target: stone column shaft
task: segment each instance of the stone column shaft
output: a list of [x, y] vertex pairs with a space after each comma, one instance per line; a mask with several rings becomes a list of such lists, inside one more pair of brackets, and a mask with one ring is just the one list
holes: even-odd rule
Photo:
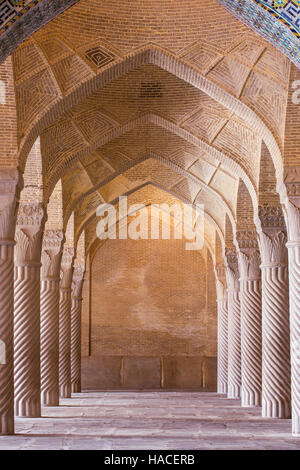
[[13, 293], [14, 271], [14, 242], [5, 242], [0, 239], [0, 282], [1, 286], [0, 305], [0, 339], [2, 347], [2, 354], [0, 360], [0, 434], [14, 434], [14, 395], [13, 372]]
[[287, 217], [288, 239], [287, 245], [288, 249], [289, 285], [290, 305], [290, 348], [291, 370], [291, 392], [292, 414], [292, 433], [300, 435], [300, 182], [300, 168], [297, 167], [289, 172], [286, 177], [287, 197], [285, 204], [285, 208]]
[[42, 402], [44, 406], [59, 406], [59, 295], [60, 267], [62, 251], [63, 238], [63, 230], [56, 231], [46, 231], [44, 235], [42, 257], [41, 286], [41, 380]]
[[290, 337], [291, 371], [291, 391], [292, 413], [292, 430], [293, 434], [300, 435], [300, 166], [286, 168], [285, 181], [285, 185], [286, 193], [282, 197], [285, 208], [286, 221], [288, 236], [288, 242], [287, 244], [288, 250], [289, 284], [290, 304]]
[[82, 298], [76, 298], [72, 297], [71, 320], [71, 388], [73, 393], [77, 393], [81, 392], [81, 320]]
[[242, 406], [250, 407], [253, 406], [261, 406], [261, 399], [262, 379], [261, 375], [262, 365], [262, 348], [261, 344], [262, 322], [261, 285], [260, 256], [258, 248], [257, 236], [256, 231], [239, 231], [237, 234], [237, 239], [240, 249], [239, 254], [241, 305], [241, 359], [242, 381]]
[[218, 366], [217, 373], [217, 391], [221, 394], [227, 394], [228, 388], [228, 310], [226, 286], [225, 269], [223, 263], [216, 266], [217, 303], [218, 315], [218, 341], [217, 362]]
[[263, 284], [262, 307], [263, 317], [262, 324], [262, 416], [270, 418], [290, 418], [291, 414], [290, 381], [290, 343], [289, 318], [288, 271], [287, 266], [262, 266], [262, 286]]
[[259, 216], [262, 228], [259, 235], [261, 257], [262, 261], [261, 267], [262, 275], [262, 416], [268, 418], [290, 418], [291, 414], [290, 345], [289, 302], [288, 260], [286, 227], [281, 206], [263, 206], [259, 208]]
[[240, 327], [240, 299], [239, 276], [237, 258], [235, 253], [226, 253], [226, 277], [228, 289], [228, 395], [227, 393], [228, 398], [240, 398], [241, 388], [241, 343], [240, 336], [241, 332]]
[[60, 288], [59, 313], [59, 380], [60, 398], [71, 398], [71, 289], [64, 289]]
[[17, 201], [20, 191], [21, 181], [17, 170], [2, 168], [0, 172], [0, 283], [1, 287], [0, 296], [0, 435], [14, 434], [14, 395], [13, 372], [13, 320], [14, 276], [14, 236], [16, 220]]
[[291, 387], [292, 409], [292, 432], [295, 434], [300, 434], [300, 241], [296, 241], [287, 243], [289, 252], [290, 296], [290, 333], [291, 369]]
[[223, 298], [218, 300], [218, 360], [218, 393], [223, 394], [227, 394], [228, 388], [228, 309], [227, 298]]
[[14, 351], [15, 412], [17, 416], [28, 417], [41, 417], [40, 378], [40, 265], [44, 211], [40, 204], [25, 204], [21, 203], [19, 209], [17, 223], [15, 257], [14, 307]]
[[59, 380], [60, 398], [71, 398], [71, 287], [73, 271], [73, 266], [74, 248], [65, 248], [63, 254], [61, 267], [62, 275], [60, 283], [59, 321]]
[[83, 260], [81, 261], [77, 259], [75, 262], [72, 284], [72, 296], [71, 319], [71, 386], [73, 394], [81, 392], [81, 324], [82, 302], [82, 292], [84, 273], [85, 265]]

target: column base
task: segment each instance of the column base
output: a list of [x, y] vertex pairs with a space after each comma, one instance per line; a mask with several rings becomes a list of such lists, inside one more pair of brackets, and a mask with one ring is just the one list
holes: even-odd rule
[[246, 391], [242, 389], [241, 400], [241, 406], [244, 407], [261, 407], [261, 393], [255, 392]]
[[300, 435], [300, 415], [293, 413], [292, 414], [292, 433], [296, 435]]
[[60, 388], [60, 398], [71, 398], [71, 385], [69, 384], [65, 385], [62, 385], [58, 388]]
[[46, 407], [51, 406], [59, 406], [59, 396], [58, 392], [42, 392], [41, 398], [42, 406]]
[[41, 417], [41, 402], [39, 401], [31, 401], [29, 402], [23, 402], [16, 404], [15, 409], [15, 414], [17, 417], [32, 418], [37, 418]]
[[236, 385], [228, 384], [228, 387], [227, 398], [238, 399], [241, 397], [241, 387], [238, 385]]
[[81, 393], [81, 383], [79, 382], [75, 382], [71, 384], [71, 389], [72, 393]]
[[284, 401], [281, 402], [268, 400], [263, 398], [262, 401], [262, 417], [266, 418], [285, 419], [290, 419], [291, 417], [291, 412], [290, 403], [288, 403]]
[[226, 396], [228, 389], [227, 384], [223, 383], [219, 383], [221, 384], [218, 384], [217, 393], [220, 394], [225, 394]]
[[6, 415], [0, 416], [0, 435], [14, 435], [14, 418], [13, 414], [9, 415]]

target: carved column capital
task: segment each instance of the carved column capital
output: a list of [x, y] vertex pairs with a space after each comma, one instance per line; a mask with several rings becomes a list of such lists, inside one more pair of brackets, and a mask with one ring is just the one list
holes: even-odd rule
[[300, 361], [299, 346], [300, 324], [299, 304], [300, 278], [300, 207], [300, 166], [296, 166], [291, 168], [286, 169], [285, 179], [286, 197], [284, 201], [287, 217], [288, 241], [287, 246], [289, 250], [289, 286], [290, 308], [290, 346], [291, 368], [291, 390], [292, 394], [291, 398], [292, 408], [292, 432], [300, 435]]
[[225, 298], [226, 296], [226, 269], [224, 263], [218, 263], [215, 267], [216, 282], [217, 294], [217, 300], [219, 301]]
[[285, 198], [283, 202], [285, 207], [287, 218], [287, 224], [289, 244], [295, 242], [298, 244], [300, 243], [300, 166], [293, 166], [295, 167], [290, 167], [285, 170], [285, 181], [284, 181], [286, 192]]
[[21, 175], [19, 173], [17, 169], [3, 168], [0, 171], [0, 239], [2, 243], [14, 244], [14, 236], [17, 212], [17, 207], [23, 183]]
[[46, 219], [46, 213], [42, 204], [28, 204], [20, 203], [18, 211], [17, 220], [16, 233], [15, 237], [16, 241], [15, 256], [15, 261], [16, 265], [40, 265], [42, 242], [42, 236]]
[[64, 235], [63, 230], [48, 230], [44, 232], [42, 251], [42, 260], [41, 279], [60, 279], [60, 268], [62, 252], [62, 248], [64, 241]]
[[2, 294], [0, 297], [0, 342], [5, 353], [5, 357], [1, 364], [0, 383], [0, 434], [14, 434], [14, 398], [13, 365], [14, 356], [13, 345], [13, 331], [14, 311], [13, 307], [14, 289], [14, 265], [13, 260], [15, 227], [18, 201], [22, 184], [22, 180], [18, 170], [10, 168], [0, 168], [0, 281]]
[[253, 280], [261, 278], [260, 263], [261, 264], [260, 254], [258, 249], [253, 250], [249, 253], [239, 252], [239, 261], [240, 275], [240, 279]]
[[83, 262], [81, 261], [79, 262], [75, 261], [74, 265], [74, 269], [72, 281], [72, 298], [80, 300], [82, 299], [82, 288], [84, 277], [85, 270], [85, 266]]
[[238, 257], [240, 274], [240, 279], [260, 279], [261, 275], [260, 268], [260, 255], [258, 247], [257, 232], [252, 230], [253, 231], [238, 231], [236, 235], [236, 239], [239, 247]]
[[235, 249], [226, 249], [225, 256], [226, 279], [228, 290], [234, 290], [239, 291], [239, 272], [238, 259], [237, 254]]
[[61, 282], [60, 286], [62, 289], [66, 289], [71, 290], [73, 271], [73, 264], [75, 252], [74, 248], [69, 247], [65, 247], [63, 251], [61, 263]]
[[286, 266], [288, 262], [287, 252], [286, 248], [287, 236], [286, 226], [283, 211], [281, 205], [275, 206], [261, 206], [259, 209], [259, 216], [261, 223], [261, 230], [259, 233], [259, 243], [262, 262], [262, 267], [267, 267]]

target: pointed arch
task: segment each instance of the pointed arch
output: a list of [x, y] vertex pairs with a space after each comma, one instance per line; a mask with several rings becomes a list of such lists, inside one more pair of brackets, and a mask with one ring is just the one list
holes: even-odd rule
[[114, 62], [100, 73], [82, 83], [78, 88], [62, 99], [57, 101], [41, 116], [33, 122], [27, 134], [22, 141], [20, 147], [19, 160], [21, 168], [23, 167], [27, 157], [29, 149], [35, 139], [35, 136], [40, 134], [44, 129], [52, 124], [57, 118], [94, 92], [130, 71], [135, 69], [140, 66], [150, 64], [158, 66], [207, 94], [208, 96], [236, 114], [240, 118], [245, 121], [254, 132], [264, 140], [271, 154], [276, 170], [276, 174], [278, 187], [281, 187], [283, 180], [283, 162], [280, 148], [274, 136], [271, 131], [261, 118], [249, 107], [206, 77], [203, 76], [185, 63], [160, 48], [152, 46], [147, 46], [139, 49], [133, 54]]

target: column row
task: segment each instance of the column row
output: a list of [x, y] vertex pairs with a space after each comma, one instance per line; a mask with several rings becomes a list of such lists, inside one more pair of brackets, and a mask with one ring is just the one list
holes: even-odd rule
[[63, 256], [64, 234], [62, 230], [44, 230], [46, 217], [42, 204], [21, 204], [17, 213], [17, 199], [19, 180], [18, 175], [8, 171], [7, 180], [0, 181], [0, 279], [1, 286], [0, 299], [0, 434], [14, 434], [14, 415], [26, 417], [41, 417], [41, 406], [58, 406], [60, 397], [71, 396], [71, 387], [74, 392], [80, 392], [80, 362], [81, 293], [85, 263], [77, 264], [73, 276], [73, 263], [74, 253], [65, 251]]
[[[291, 418], [291, 389], [296, 390], [293, 395], [298, 396], [299, 377], [296, 366], [292, 367], [292, 384], [291, 386], [290, 344], [299, 344], [300, 339], [297, 324], [293, 315], [290, 334], [288, 261], [287, 238], [284, 220], [281, 208], [262, 208], [259, 212], [261, 224], [257, 245], [256, 233], [237, 233], [237, 252], [227, 250], [225, 257], [227, 292], [223, 288], [223, 299], [218, 299], [218, 330], [219, 337], [218, 362], [218, 392], [227, 394], [228, 398], [241, 398], [241, 406], [262, 406], [262, 416], [272, 418]], [[293, 400], [293, 413], [297, 414], [293, 418], [293, 431], [298, 432], [294, 424], [298, 420], [297, 401]], [[290, 277], [291, 283], [297, 264], [290, 255], [289, 261], [291, 273]], [[290, 286], [291, 300], [295, 295], [296, 287]], [[297, 356], [292, 348], [292, 358]]]

